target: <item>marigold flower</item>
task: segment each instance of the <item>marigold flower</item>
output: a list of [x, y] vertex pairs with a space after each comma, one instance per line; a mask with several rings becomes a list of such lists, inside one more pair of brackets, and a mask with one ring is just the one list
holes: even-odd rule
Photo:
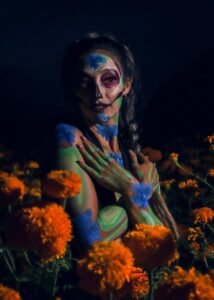
[[190, 245], [191, 249], [195, 251], [195, 252], [199, 252], [201, 249], [201, 247], [199, 243], [197, 242], [191, 242]]
[[148, 277], [145, 271], [138, 267], [133, 267], [130, 276], [130, 281], [125, 283], [122, 288], [114, 293], [114, 296], [115, 300], [126, 299], [138, 300], [143, 299], [148, 294], [149, 290], [149, 282]]
[[26, 162], [24, 166], [24, 168], [29, 169], [39, 169], [40, 167], [39, 163], [35, 161], [31, 160], [31, 161]]
[[78, 265], [77, 272], [80, 278], [80, 287], [85, 290], [89, 293], [95, 295], [103, 296], [107, 293], [113, 292], [121, 288], [125, 282], [130, 280], [130, 275], [132, 271], [133, 263], [133, 256], [130, 250], [122, 244], [116, 241], [104, 241], [95, 243], [91, 249], [85, 257], [79, 261]]
[[186, 181], [181, 181], [178, 186], [179, 186], [180, 189], [193, 189], [198, 188], [198, 184], [196, 180], [194, 179], [189, 179]]
[[67, 243], [71, 240], [72, 226], [69, 217], [62, 207], [54, 203], [38, 203], [26, 208], [24, 208], [12, 213], [9, 217], [6, 227], [6, 236], [9, 244], [16, 248], [23, 248], [27, 250], [35, 250], [41, 257], [43, 262], [49, 262], [62, 257], [65, 255]]
[[209, 135], [211, 136], [207, 136], [205, 140], [206, 141], [211, 144], [214, 143], [214, 135]]
[[162, 158], [162, 154], [160, 150], [154, 149], [150, 147], [146, 147], [142, 149], [143, 154], [148, 156], [150, 161], [153, 162], [157, 162], [161, 160]]
[[135, 230], [129, 232], [124, 236], [123, 241], [126, 246], [131, 250], [135, 258], [135, 262], [136, 266], [142, 267], [146, 269], [146, 270], [150, 270], [156, 267], [163, 265], [171, 265], [174, 261], [178, 259], [178, 253], [176, 243], [172, 235], [170, 230], [165, 226], [157, 225], [137, 224]]
[[164, 278], [157, 289], [155, 293], [154, 300], [181, 300], [179, 299], [186, 300], [209, 300], [214, 298], [214, 287], [213, 282], [209, 275], [202, 275], [196, 272], [195, 268], [192, 267], [190, 270], [186, 271], [181, 268], [182, 267], [177, 266], [175, 271], [169, 275], [165, 275]]
[[214, 152], [214, 144], [212, 144], [211, 146], [210, 144], [209, 150], [212, 152]]
[[200, 227], [194, 227], [196, 228], [191, 227], [187, 229], [187, 240], [191, 242], [195, 242], [198, 239], [203, 239], [204, 237], [204, 233], [201, 229]]
[[66, 170], [54, 170], [50, 172], [49, 172], [46, 177], [42, 183], [42, 192], [43, 192], [50, 197], [62, 199], [67, 199], [67, 198], [76, 196], [80, 191], [81, 189], [81, 179], [79, 175], [70, 171]]
[[211, 244], [208, 244], [203, 253], [204, 256], [208, 258], [214, 258], [214, 243], [209, 243]]
[[0, 178], [4, 177], [2, 178], [7, 177], [9, 176], [9, 173], [5, 171], [0, 171]]
[[179, 154], [175, 153], [171, 153], [169, 156], [169, 159], [176, 161], [178, 161]]
[[21, 296], [20, 296], [19, 292], [16, 291], [2, 284], [0, 284], [0, 300], [21, 300]]
[[25, 193], [25, 187], [24, 183], [17, 178], [13, 176], [9, 176], [3, 177], [5, 176], [1, 177], [0, 178], [0, 207], [1, 207], [12, 204], [13, 203], [17, 201], [22, 200]]
[[210, 169], [207, 174], [208, 176], [213, 177], [214, 177], [214, 169]]
[[171, 186], [175, 181], [175, 179], [170, 179], [166, 180], [160, 181], [160, 186], [165, 187], [167, 189], [169, 189]]
[[212, 221], [214, 218], [214, 210], [212, 208], [206, 207], [202, 207], [198, 209], [194, 209], [192, 213], [193, 215], [194, 222], [195, 224], [202, 223], [206, 224], [207, 223], [212, 222]]

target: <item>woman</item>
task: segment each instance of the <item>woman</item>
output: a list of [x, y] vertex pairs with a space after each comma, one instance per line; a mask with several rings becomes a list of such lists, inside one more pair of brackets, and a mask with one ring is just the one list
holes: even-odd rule
[[81, 176], [83, 186], [80, 194], [68, 201], [66, 208], [72, 216], [76, 235], [81, 241], [85, 249], [93, 245], [96, 241], [118, 239], [130, 228], [136, 223], [159, 224], [164, 224], [173, 230], [173, 235], [177, 235], [176, 226], [160, 194], [159, 178], [155, 165], [149, 161], [147, 157], [142, 154], [139, 142], [139, 132], [135, 116], [135, 107], [138, 99], [136, 90], [138, 86], [136, 75], [136, 69], [133, 57], [129, 49], [117, 41], [114, 37], [107, 35], [99, 35], [94, 33], [87, 35], [70, 46], [64, 58], [63, 65], [63, 82], [66, 93], [74, 109], [74, 114], [70, 116], [69, 124], [60, 124], [56, 127], [57, 147], [57, 168], [73, 171]]

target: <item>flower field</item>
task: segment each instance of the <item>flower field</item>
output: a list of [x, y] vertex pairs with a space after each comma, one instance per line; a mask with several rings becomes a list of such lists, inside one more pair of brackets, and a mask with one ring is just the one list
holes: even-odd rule
[[41, 161], [33, 159], [29, 160], [21, 159], [13, 149], [8, 149], [4, 144], [0, 145], [0, 300], [27, 300], [44, 299], [53, 300], [84, 299], [106, 299], [183, 300], [209, 300], [214, 299], [214, 164], [214, 135], [209, 135], [205, 137], [197, 136], [190, 145], [180, 141], [172, 145], [162, 152], [148, 147], [143, 149], [144, 154], [148, 155], [151, 161], [156, 163], [159, 172], [162, 195], [176, 222], [180, 239], [176, 241], [167, 227], [160, 225], [154, 225], [138, 224], [118, 241], [97, 242], [81, 259], [74, 256], [72, 249], [72, 245], [75, 235], [73, 228], [72, 218], [65, 209], [67, 199], [76, 196], [81, 190], [81, 181], [79, 175], [69, 171], [59, 170], [52, 170], [44, 176], [41, 175]]

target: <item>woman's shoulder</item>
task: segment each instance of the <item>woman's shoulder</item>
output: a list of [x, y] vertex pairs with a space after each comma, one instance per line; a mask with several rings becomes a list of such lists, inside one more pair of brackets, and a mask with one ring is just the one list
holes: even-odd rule
[[60, 123], [55, 126], [55, 136], [57, 141], [57, 145], [61, 147], [66, 147], [73, 146], [77, 143], [79, 142], [80, 136], [82, 136], [83, 135], [81, 131], [78, 127], [71, 124], [64, 123]]

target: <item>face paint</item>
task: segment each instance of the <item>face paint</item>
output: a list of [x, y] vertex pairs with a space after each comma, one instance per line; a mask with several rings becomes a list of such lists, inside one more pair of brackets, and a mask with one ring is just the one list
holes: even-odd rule
[[118, 135], [118, 126], [116, 125], [103, 125], [97, 124], [96, 127], [98, 133], [104, 138], [108, 141], [113, 137]]
[[[108, 121], [112, 118], [119, 113], [124, 87], [123, 77], [119, 68], [114, 61], [110, 56], [96, 52], [94, 53], [90, 53], [82, 57], [81, 71], [75, 80], [76, 84], [74, 84], [74, 90], [79, 100], [78, 104], [83, 115], [86, 120], [91, 121], [97, 123], [104, 123]], [[119, 103], [119, 98], [120, 100], [120, 106]]]
[[94, 221], [92, 219], [92, 211], [90, 208], [83, 213], [76, 216], [73, 221], [74, 222], [74, 226], [76, 227], [81, 238], [84, 243], [89, 246], [92, 246], [95, 242], [100, 240], [101, 239], [100, 234], [100, 230], [98, 224]]
[[77, 129], [76, 127], [65, 124], [60, 124], [55, 127], [56, 132], [56, 137], [58, 145], [64, 146], [62, 145], [66, 144], [72, 146], [74, 145]]
[[147, 208], [149, 205], [148, 200], [150, 196], [151, 198], [152, 192], [152, 184], [138, 183], [133, 183], [131, 186], [131, 193], [132, 191], [131, 202], [135, 205], [136, 205], [140, 208]]

